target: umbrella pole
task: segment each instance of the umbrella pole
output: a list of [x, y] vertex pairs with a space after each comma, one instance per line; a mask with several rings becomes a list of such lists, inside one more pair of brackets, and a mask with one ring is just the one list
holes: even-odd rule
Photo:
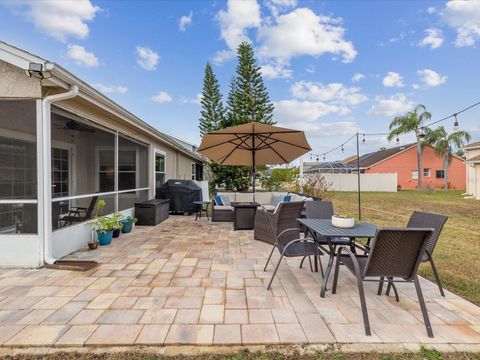
[[[255, 150], [253, 150], [252, 153], [252, 175], [253, 181], [252, 185], [253, 193], [253, 200], [255, 203], [255, 188], [256, 172], [255, 155]], [[253, 136], [253, 146], [255, 146], [255, 140]]]

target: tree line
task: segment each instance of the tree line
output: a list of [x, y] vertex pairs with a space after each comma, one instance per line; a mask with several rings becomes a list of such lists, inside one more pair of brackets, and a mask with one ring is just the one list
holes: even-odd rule
[[[237, 49], [237, 63], [235, 74], [230, 83], [229, 90], [225, 105], [218, 80], [210, 64], [206, 63], [201, 100], [201, 110], [199, 122], [199, 130], [202, 137], [205, 133], [243, 124], [253, 122], [268, 124], [274, 124], [273, 117], [274, 107], [262, 78], [260, 66], [257, 65], [252, 46], [247, 42], [242, 42]], [[235, 190], [240, 191], [248, 189], [251, 168], [244, 166], [223, 166], [210, 162], [210, 167], [212, 174], [212, 179], [211, 183], [212, 189], [216, 187], [223, 187], [228, 190]]]

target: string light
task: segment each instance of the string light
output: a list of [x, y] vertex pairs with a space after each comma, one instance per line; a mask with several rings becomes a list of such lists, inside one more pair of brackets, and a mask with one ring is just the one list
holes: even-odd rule
[[[420, 129], [421, 133], [420, 132], [419, 137], [424, 138], [425, 136], [424, 129], [433, 125], [449, 119], [454, 117], [454, 123], [453, 130], [457, 132], [459, 128], [458, 115], [476, 106], [480, 105], [480, 101], [479, 101], [457, 112], [445, 117], [427, 124], [423, 125]], [[339, 149], [344, 153], [344, 145], [351, 141], [351, 140], [358, 135], [355, 134], [348, 139], [344, 142], [328, 151], [323, 154], [324, 160], [326, 155], [333, 152]], [[362, 133], [362, 143], [365, 144], [366, 142], [365, 136], [386, 136], [391, 133]], [[396, 144], [398, 145], [400, 144], [400, 140], [397, 136], [396, 140]], [[319, 159], [319, 155], [313, 155], [317, 157], [317, 163]], [[312, 160], [312, 153], [309, 158]]]

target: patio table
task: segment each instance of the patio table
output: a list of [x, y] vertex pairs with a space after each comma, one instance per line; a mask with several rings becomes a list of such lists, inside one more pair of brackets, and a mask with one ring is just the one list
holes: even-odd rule
[[[329, 254], [329, 261], [323, 277], [320, 296], [324, 297], [329, 276], [331, 272], [336, 254], [336, 245], [332, 243], [332, 238], [348, 238], [350, 247], [355, 246], [355, 238], [365, 238], [370, 239], [374, 237], [378, 227], [376, 225], [364, 222], [357, 224], [352, 228], [339, 228], [332, 225], [331, 220], [321, 219], [305, 219], [301, 218], [296, 220], [308, 229], [319, 246], [323, 251]], [[322, 246], [326, 243], [329, 249], [327, 249]]]

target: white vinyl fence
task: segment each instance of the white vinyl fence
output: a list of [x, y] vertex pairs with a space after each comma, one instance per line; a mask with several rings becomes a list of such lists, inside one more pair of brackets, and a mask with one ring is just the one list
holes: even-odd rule
[[[397, 173], [376, 173], [374, 174], [361, 174], [360, 178], [361, 190], [363, 192], [397, 192]], [[357, 191], [358, 187], [357, 182], [357, 174], [331, 174], [327, 173], [322, 175], [326, 178], [325, 179], [330, 185], [330, 190], [335, 191]]]

